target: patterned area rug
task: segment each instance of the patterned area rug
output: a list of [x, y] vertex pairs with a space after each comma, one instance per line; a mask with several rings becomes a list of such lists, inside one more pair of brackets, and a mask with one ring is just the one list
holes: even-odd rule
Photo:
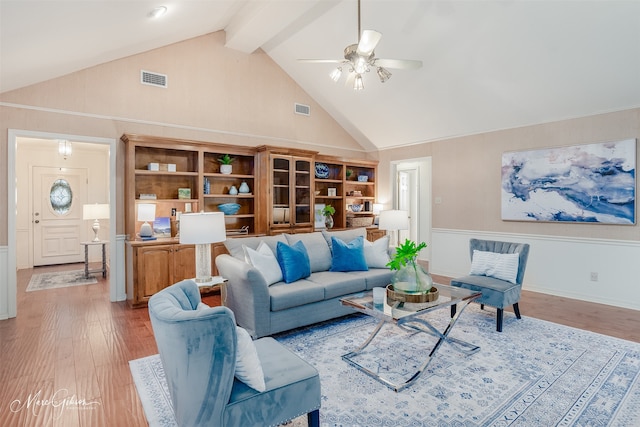
[[[477, 305], [471, 305], [463, 314], [450, 336], [479, 345], [482, 350], [466, 357], [447, 344], [443, 345], [421, 378], [409, 388], [397, 393], [343, 361], [341, 355], [354, 350], [367, 338], [376, 322], [368, 317], [357, 315], [277, 335], [277, 339], [317, 368], [320, 373], [322, 388], [321, 426], [328, 426], [600, 426], [640, 426], [640, 344], [575, 329], [531, 318], [515, 319], [512, 313], [505, 313], [504, 333], [495, 332], [495, 311], [481, 311]], [[427, 357], [424, 347], [426, 334], [411, 334], [387, 324], [360, 362], [387, 376], [404, 376]], [[129, 362], [150, 426], [175, 426], [160, 358], [156, 355]], [[433, 324], [442, 326], [446, 320], [433, 313], [428, 316]], [[295, 420], [294, 425], [306, 425], [306, 417]]]
[[93, 284], [97, 283], [97, 279], [91, 275], [89, 279], [84, 279], [84, 270], [74, 270], [70, 271], [57, 272], [33, 274], [28, 285], [26, 290], [27, 292], [75, 286]]

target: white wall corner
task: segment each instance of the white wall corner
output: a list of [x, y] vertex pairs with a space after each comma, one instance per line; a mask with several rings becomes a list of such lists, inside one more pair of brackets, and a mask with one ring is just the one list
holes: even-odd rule
[[112, 292], [110, 300], [113, 302], [126, 300], [126, 290], [125, 273], [126, 269], [125, 250], [126, 235], [117, 235], [115, 249], [113, 256], [116, 258], [115, 263], [116, 267], [115, 271], [111, 270], [110, 273], [112, 278], [110, 279], [116, 281], [116, 285], [111, 287], [112, 291], [114, 288], [116, 293]]

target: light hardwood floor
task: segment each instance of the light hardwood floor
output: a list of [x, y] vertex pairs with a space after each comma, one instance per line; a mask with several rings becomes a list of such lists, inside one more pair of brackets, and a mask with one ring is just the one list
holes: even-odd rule
[[[0, 322], [0, 426], [147, 426], [146, 420], [129, 371], [128, 361], [157, 353], [157, 349], [146, 309], [130, 309], [125, 302], [109, 303], [108, 283], [100, 278], [99, 284], [33, 292], [24, 292], [33, 273], [83, 268], [81, 264], [22, 270], [18, 272], [18, 317]], [[522, 316], [529, 316], [630, 340], [640, 342], [640, 312], [561, 298], [524, 291], [520, 306]], [[95, 404], [85, 406], [75, 405], [64, 407], [49, 404], [20, 407], [19, 403], [26, 404], [29, 398], [49, 399], [57, 392], [57, 402], [71, 402], [71, 398]], [[220, 304], [219, 295], [210, 295], [203, 299], [208, 305]], [[436, 277], [436, 282], [448, 282], [448, 278]]]

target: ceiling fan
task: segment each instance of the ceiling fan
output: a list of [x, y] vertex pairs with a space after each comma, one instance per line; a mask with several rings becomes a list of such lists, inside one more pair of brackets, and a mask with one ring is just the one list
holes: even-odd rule
[[422, 67], [422, 61], [418, 60], [386, 59], [376, 58], [374, 50], [383, 35], [375, 30], [367, 30], [361, 31], [361, 23], [360, 0], [358, 0], [358, 43], [347, 46], [344, 50], [344, 59], [299, 59], [300, 62], [317, 63], [339, 63], [340, 65], [330, 73], [330, 77], [335, 83], [339, 80], [345, 67], [349, 73], [347, 83], [353, 79], [353, 87], [355, 91], [364, 89], [364, 85], [362, 77], [364, 73], [369, 72], [372, 68], [376, 70], [377, 75], [382, 83], [386, 82], [393, 74], [387, 68], [396, 69], [414, 70]]

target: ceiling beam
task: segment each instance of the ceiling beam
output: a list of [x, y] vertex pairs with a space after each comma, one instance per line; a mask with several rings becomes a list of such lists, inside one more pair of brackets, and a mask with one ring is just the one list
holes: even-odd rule
[[244, 6], [233, 18], [231, 22], [225, 27], [226, 37], [225, 47], [247, 53], [251, 53], [272, 39], [307, 13], [318, 4], [320, 0], [307, 1], [291, 0], [270, 2], [257, 0], [250, 0]]

